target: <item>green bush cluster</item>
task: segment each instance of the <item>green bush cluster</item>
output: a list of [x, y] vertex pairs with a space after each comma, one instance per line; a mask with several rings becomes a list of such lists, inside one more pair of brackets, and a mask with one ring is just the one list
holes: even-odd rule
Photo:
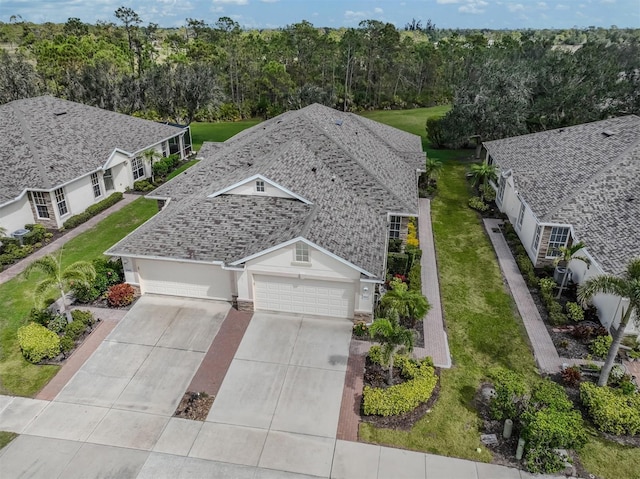
[[58, 335], [45, 327], [34, 322], [28, 324], [18, 329], [17, 335], [19, 344], [25, 359], [33, 363], [38, 363], [44, 359], [56, 357], [60, 352], [60, 339]]
[[148, 180], [144, 179], [142, 180], [135, 181], [133, 187], [135, 191], [146, 192], [153, 191], [156, 187], [156, 186]]
[[162, 177], [166, 177], [168, 173], [172, 171], [177, 168], [180, 163], [180, 158], [178, 154], [174, 154], [167, 157], [157, 161], [153, 165], [153, 169], [154, 175]]
[[401, 253], [402, 245], [402, 240], [399, 238], [391, 238], [389, 239], [388, 248], [388, 252], [391, 253]]
[[63, 223], [63, 227], [66, 229], [71, 229], [87, 221], [94, 216], [115, 204], [123, 198], [123, 194], [120, 192], [115, 192], [103, 200], [90, 206], [82, 213], [73, 216]]
[[555, 326], [566, 324], [567, 320], [567, 316], [564, 314], [562, 306], [556, 299], [553, 293], [555, 286], [555, 281], [550, 278], [542, 278], [537, 282], [540, 289], [541, 298], [547, 309], [550, 323]]
[[599, 387], [589, 382], [583, 382], [580, 387], [580, 398], [595, 426], [601, 431], [617, 435], [629, 434], [634, 435], [640, 433], [640, 395], [636, 392], [630, 394], [608, 387]]
[[96, 272], [95, 278], [90, 286], [78, 283], [73, 286], [72, 291], [75, 298], [78, 302], [87, 303], [96, 300], [106, 292], [110, 286], [120, 283], [123, 279], [124, 275], [121, 260], [112, 261], [112, 260], [105, 258], [94, 259], [92, 263]]
[[535, 273], [532, 262], [526, 254], [527, 253], [520, 254], [516, 257], [516, 262], [525, 280], [530, 287], [536, 287], [538, 284], [538, 279]]
[[605, 335], [603, 336], [599, 336], [592, 340], [589, 346], [590, 351], [593, 355], [598, 357], [605, 358], [608, 353], [612, 343], [612, 337], [609, 335]]
[[414, 262], [413, 266], [410, 268], [408, 276], [409, 290], [412, 291], [422, 291], [421, 272], [421, 265], [419, 261], [418, 262]]
[[392, 276], [399, 275], [406, 275], [407, 271], [409, 267], [409, 256], [405, 253], [389, 253], [387, 263], [387, 273]]
[[553, 296], [553, 292], [556, 285], [555, 281], [552, 278], [546, 277], [539, 279], [538, 283], [538, 287], [542, 296]]
[[12, 264], [17, 261], [26, 257], [34, 251], [34, 246], [25, 244], [26, 245], [21, 246], [17, 244], [11, 243], [6, 244], [6, 239], [2, 237], [2, 242], [5, 243], [4, 246], [3, 252], [0, 256], [0, 265], [8, 265]]
[[34, 245], [37, 243], [42, 243], [46, 239], [52, 237], [52, 234], [47, 232], [46, 228], [40, 224], [27, 224], [24, 228], [30, 231], [23, 236], [23, 243], [26, 245]]
[[566, 311], [568, 318], [575, 322], [579, 322], [584, 320], [584, 309], [578, 304], [574, 302], [567, 302], [565, 306]]
[[468, 201], [468, 206], [471, 208], [480, 212], [486, 212], [489, 208], [489, 206], [479, 197], [471, 197]]
[[107, 301], [110, 307], [124, 307], [130, 305], [133, 301], [135, 292], [132, 286], [126, 283], [122, 283], [111, 286], [106, 293]]
[[514, 420], [518, 418], [523, 407], [527, 389], [526, 382], [522, 376], [508, 369], [498, 367], [493, 369], [489, 372], [489, 376], [493, 381], [495, 395], [490, 404], [490, 412], [492, 417], [497, 420], [510, 419]]
[[[403, 383], [384, 388], [373, 388], [365, 385], [363, 392], [363, 411], [365, 415], [373, 415], [390, 416], [410, 412], [430, 398], [438, 380], [430, 357], [419, 361], [405, 356], [397, 355], [395, 361], [397, 366], [401, 368], [403, 377], [412, 378]], [[375, 351], [372, 356], [376, 357]]]

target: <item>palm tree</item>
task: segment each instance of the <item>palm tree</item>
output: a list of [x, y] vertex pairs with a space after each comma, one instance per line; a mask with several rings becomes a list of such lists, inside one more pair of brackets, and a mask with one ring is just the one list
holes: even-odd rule
[[585, 247], [584, 243], [580, 241], [568, 247], [559, 247], [560, 256], [556, 257], [553, 264], [557, 267], [561, 262], [565, 268], [565, 271], [556, 298], [559, 299], [565, 287], [569, 269], [568, 268], [569, 263], [573, 260], [578, 260], [584, 262], [587, 266], [588, 269], [591, 264], [591, 260], [584, 256], [576, 255], [577, 252]]
[[155, 160], [159, 160], [163, 156], [154, 149], [148, 149], [150, 150], [146, 150], [143, 154], [145, 161], [149, 163], [150, 164], [151, 174], [151, 182], [154, 183], [155, 179], [154, 173], [154, 169], [153, 168]]
[[432, 179], [437, 178], [443, 166], [442, 162], [434, 158], [427, 158], [425, 165], [425, 172], [427, 179], [427, 185], [429, 185]]
[[407, 284], [403, 282], [392, 283], [391, 289], [384, 294], [380, 301], [381, 306], [387, 316], [396, 316], [409, 322], [413, 328], [416, 321], [420, 320], [426, 315], [430, 308], [430, 305], [425, 297], [419, 291], [409, 290]]
[[45, 277], [36, 286], [34, 293], [37, 296], [43, 298], [46, 294], [55, 290], [60, 294], [61, 300], [61, 313], [66, 315], [68, 323], [72, 321], [71, 315], [66, 306], [66, 294], [74, 283], [79, 283], [89, 287], [96, 277], [96, 272], [94, 267], [90, 262], [84, 261], [78, 261], [70, 265], [63, 269], [61, 262], [62, 256], [62, 248], [58, 257], [51, 255], [45, 256], [34, 261], [25, 269], [24, 274], [27, 279], [35, 270], [44, 273]]
[[584, 307], [598, 293], [610, 294], [618, 296], [629, 301], [627, 309], [623, 311], [619, 326], [614, 332], [612, 343], [598, 381], [598, 386], [606, 385], [628, 323], [634, 314], [636, 322], [640, 313], [640, 257], [630, 261], [621, 277], [606, 274], [592, 277], [578, 287], [578, 299]]
[[384, 318], [378, 318], [372, 324], [369, 329], [371, 337], [381, 345], [382, 360], [388, 371], [387, 384], [392, 385], [393, 375], [394, 359], [396, 354], [403, 349], [410, 353], [413, 349], [414, 339], [414, 335], [412, 331], [401, 326], [397, 321]]
[[485, 162], [482, 163], [472, 164], [470, 168], [471, 175], [473, 179], [472, 184], [473, 186], [480, 185], [482, 186], [479, 188], [482, 201], [484, 201], [484, 193], [487, 186], [489, 180], [497, 181], [497, 169], [495, 165], [490, 165]]

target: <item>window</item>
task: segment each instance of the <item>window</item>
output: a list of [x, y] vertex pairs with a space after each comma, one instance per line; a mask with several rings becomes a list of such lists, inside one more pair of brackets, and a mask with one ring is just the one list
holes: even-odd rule
[[401, 217], [397, 216], [391, 216], [390, 221], [389, 237], [392, 238], [399, 238], [400, 236], [401, 222]]
[[532, 251], [537, 252], [539, 245], [542, 226], [538, 225], [535, 233], [532, 245]]
[[62, 188], [60, 188], [54, 191], [57, 206], [60, 216], [64, 216], [69, 213], [66, 202], [66, 200], [64, 192]]
[[31, 193], [32, 195], [38, 218], [50, 218], [48, 209], [46, 199], [43, 192], [36, 191]]
[[106, 190], [109, 191], [114, 189], [113, 176], [112, 169], [108, 169], [104, 171], [103, 178]]
[[519, 213], [516, 225], [517, 228], [520, 229], [522, 228], [523, 220], [525, 212], [525, 206], [523, 202], [521, 202]]
[[565, 247], [568, 241], [569, 229], [568, 227], [554, 227], [552, 228], [546, 255], [548, 257], [556, 257], [561, 254], [559, 250], [560, 247]]
[[505, 188], [506, 180], [501, 174], [499, 178], [498, 184], [499, 186], [497, 194], [497, 199], [499, 203], [502, 203]]
[[94, 195], [95, 198], [99, 198], [102, 194], [100, 185], [98, 175], [97, 173], [92, 173], [91, 176], [91, 182]]
[[296, 243], [295, 256], [295, 261], [298, 262], [309, 263], [309, 247], [306, 243], [298, 242]]
[[256, 191], [259, 192], [265, 192], [265, 184], [263, 180], [257, 180], [256, 183]]
[[142, 158], [138, 157], [137, 157], [132, 160], [132, 166], [133, 176], [134, 180], [138, 180], [140, 178], [144, 178], [145, 176], [144, 166]]

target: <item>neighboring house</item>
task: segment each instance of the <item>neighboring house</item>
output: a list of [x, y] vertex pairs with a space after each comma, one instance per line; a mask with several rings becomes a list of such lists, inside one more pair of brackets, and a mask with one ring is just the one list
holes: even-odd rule
[[344, 113], [316, 104], [296, 111], [291, 111], [246, 130], [223, 143], [205, 143], [199, 154], [200, 162], [148, 196], [159, 200], [163, 210], [105, 253], [122, 257], [128, 282], [140, 285], [142, 292], [236, 301], [239, 309], [280, 311], [346, 318], [372, 319], [377, 284], [385, 282], [388, 237], [406, 237], [408, 218], [418, 214], [417, 172], [424, 168], [425, 157], [419, 137], [349, 113]]
[[0, 176], [0, 224], [8, 233], [23, 228], [25, 224], [39, 223], [49, 228], [60, 228], [69, 217], [82, 212], [89, 206], [105, 198], [111, 193], [132, 188], [134, 181], [151, 176], [150, 165], [145, 162], [144, 152], [152, 149], [164, 156], [178, 152], [183, 159], [189, 152], [190, 146], [189, 128], [178, 128], [48, 96], [13, 101], [0, 106], [0, 164], [4, 172]]
[[[558, 248], [579, 241], [585, 242], [585, 250], [580, 253], [592, 258], [592, 265], [588, 270], [584, 262], [574, 261], [569, 265], [574, 282], [579, 283], [596, 274], [621, 274], [630, 260], [640, 256], [640, 116], [628, 116], [484, 143], [485, 159], [499, 168], [496, 202], [501, 210], [507, 214], [535, 266], [540, 267], [551, 264], [558, 254]], [[625, 305], [618, 297], [599, 295], [594, 300], [604, 325], [609, 328], [618, 322]]]

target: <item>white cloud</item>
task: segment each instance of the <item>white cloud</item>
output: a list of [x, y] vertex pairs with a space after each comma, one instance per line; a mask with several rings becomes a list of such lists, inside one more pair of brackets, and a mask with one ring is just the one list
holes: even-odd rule
[[465, 0], [437, 0], [437, 3], [440, 4], [453, 4], [460, 3]]
[[547, 9], [548, 7], [547, 3], [545, 2], [538, 2], [537, 4], [538, 8], [543, 9]]
[[616, 3], [616, 0], [601, 0], [600, 4], [601, 3], [610, 4]]
[[352, 18], [363, 18], [367, 16], [367, 13], [363, 11], [357, 11], [347, 10], [344, 14], [346, 18], [354, 19]]
[[261, 2], [266, 3], [276, 3], [280, 1], [281, 0], [260, 0]]
[[568, 10], [571, 8], [567, 5], [561, 4], [557, 4], [555, 8], [557, 10]]
[[521, 11], [524, 11], [525, 8], [523, 4], [519, 3], [515, 4], [509, 3], [511, 4], [507, 4], [507, 9], [508, 7], [509, 12], [514, 13]]
[[460, 13], [473, 14], [481, 14], [485, 12], [484, 8], [489, 4], [485, 1], [481, 0], [466, 0], [466, 4], [459, 7], [458, 10]]
[[215, 13], [219, 13], [224, 11], [224, 7], [220, 6], [213, 6], [210, 8], [210, 12]]
[[374, 13], [378, 14], [382, 14], [383, 13], [383, 9], [378, 7], [374, 8]]
[[248, 4], [248, 0], [212, 0], [213, 5], [218, 4], [223, 4], [242, 5], [246, 5]]

